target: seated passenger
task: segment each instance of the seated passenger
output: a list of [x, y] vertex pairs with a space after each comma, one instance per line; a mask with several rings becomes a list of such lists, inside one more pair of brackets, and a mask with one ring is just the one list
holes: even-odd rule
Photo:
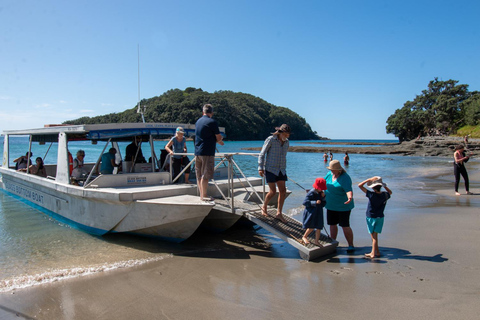
[[101, 158], [101, 164], [100, 173], [103, 174], [112, 174], [114, 170], [115, 167], [119, 167], [120, 165], [115, 162], [116, 158], [115, 156], [116, 152], [117, 152], [115, 148], [111, 148], [110, 147], [109, 152], [103, 154]]
[[27, 152], [25, 156], [22, 156], [14, 160], [14, 163], [16, 163], [15, 169], [17, 170], [22, 169], [26, 169], [30, 164], [31, 166], [31, 162], [30, 158], [34, 155], [31, 153]]
[[[28, 169], [28, 174], [32, 174], [46, 178], [47, 177], [46, 170], [44, 166], [43, 160], [41, 157], [37, 157], [36, 160], [36, 164], [34, 165], [30, 165]], [[26, 172], [27, 170], [26, 168], [22, 168], [17, 171], [19, 171]]]
[[85, 169], [84, 166], [85, 150], [78, 150], [76, 156], [76, 157], [73, 161], [73, 169], [71, 175], [71, 177], [77, 179], [86, 178], [86, 177], [88, 173]]

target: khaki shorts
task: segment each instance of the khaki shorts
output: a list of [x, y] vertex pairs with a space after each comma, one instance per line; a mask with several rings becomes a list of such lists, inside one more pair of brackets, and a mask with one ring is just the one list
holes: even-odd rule
[[209, 180], [213, 178], [214, 173], [215, 161], [215, 157], [213, 156], [196, 156], [195, 159], [195, 167], [197, 180], [200, 180], [201, 178]]

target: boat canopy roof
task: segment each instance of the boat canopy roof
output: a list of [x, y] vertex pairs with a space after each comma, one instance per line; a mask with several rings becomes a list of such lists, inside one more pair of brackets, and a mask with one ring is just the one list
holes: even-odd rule
[[[66, 133], [69, 141], [90, 140], [96, 140], [105, 141], [109, 139], [113, 141], [131, 141], [132, 137], [137, 136], [145, 137], [150, 135], [154, 138], [162, 138], [174, 136], [176, 132], [176, 127], [183, 127], [186, 137], [190, 137], [195, 135], [195, 124], [167, 123], [111, 123], [109, 124], [68, 125], [52, 125], [42, 128], [22, 130], [5, 130], [2, 135], [25, 135], [32, 136], [32, 141], [39, 142], [57, 142], [58, 138], [58, 134], [62, 132]], [[221, 134], [225, 137], [225, 127], [220, 127]]]

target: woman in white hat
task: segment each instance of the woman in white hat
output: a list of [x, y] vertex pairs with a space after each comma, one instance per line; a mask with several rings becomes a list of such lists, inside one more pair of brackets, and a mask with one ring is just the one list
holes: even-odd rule
[[[185, 153], [187, 152], [185, 133], [183, 127], [178, 127], [176, 130], [176, 134], [171, 139], [165, 147], [165, 149], [173, 158], [173, 180], [181, 171], [181, 165], [187, 166], [190, 162], [188, 157], [185, 155], [179, 155], [174, 153]], [[185, 172], [185, 183], [190, 183], [189, 178], [190, 170], [190, 166], [188, 166]]]
[[350, 226], [349, 220], [351, 211], [354, 207], [352, 181], [350, 177], [343, 168], [338, 160], [332, 160], [327, 168], [330, 170], [325, 177], [327, 186], [326, 195], [327, 223], [330, 227], [330, 235], [333, 239], [337, 239], [338, 229], [338, 224], [342, 229], [345, 237], [348, 243], [348, 247], [347, 252], [352, 252], [355, 250], [353, 242], [353, 232]]

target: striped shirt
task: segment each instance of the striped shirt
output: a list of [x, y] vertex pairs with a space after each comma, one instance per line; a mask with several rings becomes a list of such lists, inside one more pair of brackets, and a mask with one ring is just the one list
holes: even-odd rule
[[286, 176], [286, 155], [289, 147], [289, 143], [288, 138], [282, 145], [277, 135], [272, 135], [266, 139], [263, 146], [258, 159], [258, 170], [268, 171], [278, 176], [281, 171]]

